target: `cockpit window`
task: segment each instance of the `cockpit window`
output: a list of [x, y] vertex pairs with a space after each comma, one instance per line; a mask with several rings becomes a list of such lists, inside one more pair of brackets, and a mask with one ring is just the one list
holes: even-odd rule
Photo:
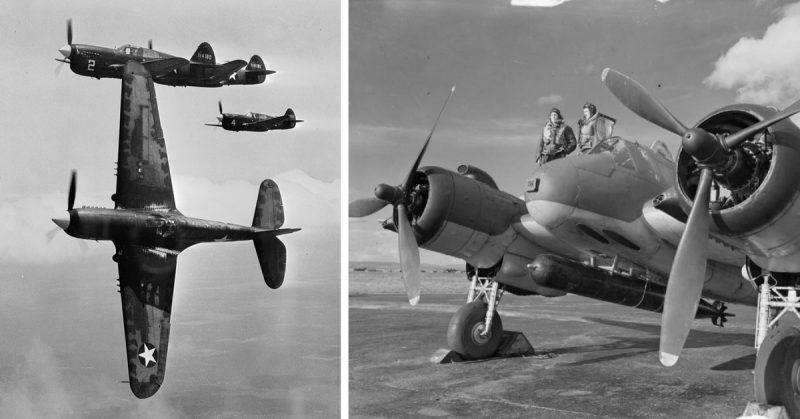
[[607, 152], [613, 155], [615, 163], [620, 166], [632, 170], [637, 170], [632, 158], [630, 148], [632, 146], [625, 141], [618, 137], [611, 137], [598, 144], [589, 152], [592, 154], [597, 154]]

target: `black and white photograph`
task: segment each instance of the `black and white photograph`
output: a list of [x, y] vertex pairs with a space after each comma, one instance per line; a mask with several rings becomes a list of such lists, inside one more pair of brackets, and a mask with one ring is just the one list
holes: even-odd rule
[[798, 182], [800, 166], [800, 72], [800, 3], [783, 1], [579, 0], [429, 1], [355, 0], [349, 1], [349, 160], [348, 173], [349, 417], [664, 417], [800, 417], [800, 341], [796, 298], [800, 268]]
[[199, 418], [237, 417], [336, 418], [341, 416], [341, 5], [337, 2], [202, 1], [165, 3], [147, 0], [132, 2], [7, 2], [0, 15], [3, 125], [0, 182], [0, 418], [110, 417]]

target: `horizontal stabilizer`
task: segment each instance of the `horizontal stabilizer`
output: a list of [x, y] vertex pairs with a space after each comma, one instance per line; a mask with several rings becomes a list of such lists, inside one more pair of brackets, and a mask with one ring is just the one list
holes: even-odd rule
[[254, 244], [265, 283], [272, 289], [276, 289], [280, 287], [284, 280], [286, 265], [286, 249], [283, 243], [278, 238], [271, 235], [259, 235], [254, 238]]

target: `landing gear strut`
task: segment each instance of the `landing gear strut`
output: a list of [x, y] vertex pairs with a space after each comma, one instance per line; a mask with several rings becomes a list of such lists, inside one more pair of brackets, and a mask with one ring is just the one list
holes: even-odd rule
[[475, 269], [468, 266], [467, 273], [470, 277], [471, 283], [466, 305], [462, 306], [451, 319], [448, 329], [447, 337], [449, 348], [460, 354], [465, 359], [471, 360], [487, 358], [495, 354], [500, 343], [503, 332], [501, 319], [495, 310], [504, 292], [504, 287], [494, 280], [494, 270]]
[[[800, 298], [797, 287], [789, 286], [777, 286], [777, 281], [769, 275], [765, 275], [759, 287], [759, 296], [757, 317], [755, 346], [757, 350], [757, 355], [754, 376], [755, 395], [758, 403], [784, 406], [791, 417], [800, 417], [800, 311]], [[786, 315], [793, 312], [796, 316]]]

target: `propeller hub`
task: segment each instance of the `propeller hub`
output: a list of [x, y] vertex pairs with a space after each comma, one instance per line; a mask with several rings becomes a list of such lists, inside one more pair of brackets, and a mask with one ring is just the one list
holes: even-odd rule
[[68, 59], [71, 55], [72, 49], [71, 45], [65, 45], [58, 50], [64, 57]]
[[219, 122], [222, 122], [224, 118], [224, 116], [223, 115], [219, 115], [215, 118], [217, 118]]
[[728, 154], [725, 149], [716, 136], [700, 128], [691, 128], [686, 131], [682, 137], [682, 142], [683, 150], [693, 158], [697, 163], [715, 168], [719, 168], [726, 162]]
[[392, 205], [396, 205], [402, 201], [405, 195], [401, 189], [397, 187], [385, 184], [380, 184], [375, 188], [374, 192], [376, 197], [384, 201], [392, 203]]
[[68, 212], [66, 216], [65, 216], [54, 218], [52, 220], [55, 224], [63, 230], [67, 230], [70, 224], [70, 215]]

